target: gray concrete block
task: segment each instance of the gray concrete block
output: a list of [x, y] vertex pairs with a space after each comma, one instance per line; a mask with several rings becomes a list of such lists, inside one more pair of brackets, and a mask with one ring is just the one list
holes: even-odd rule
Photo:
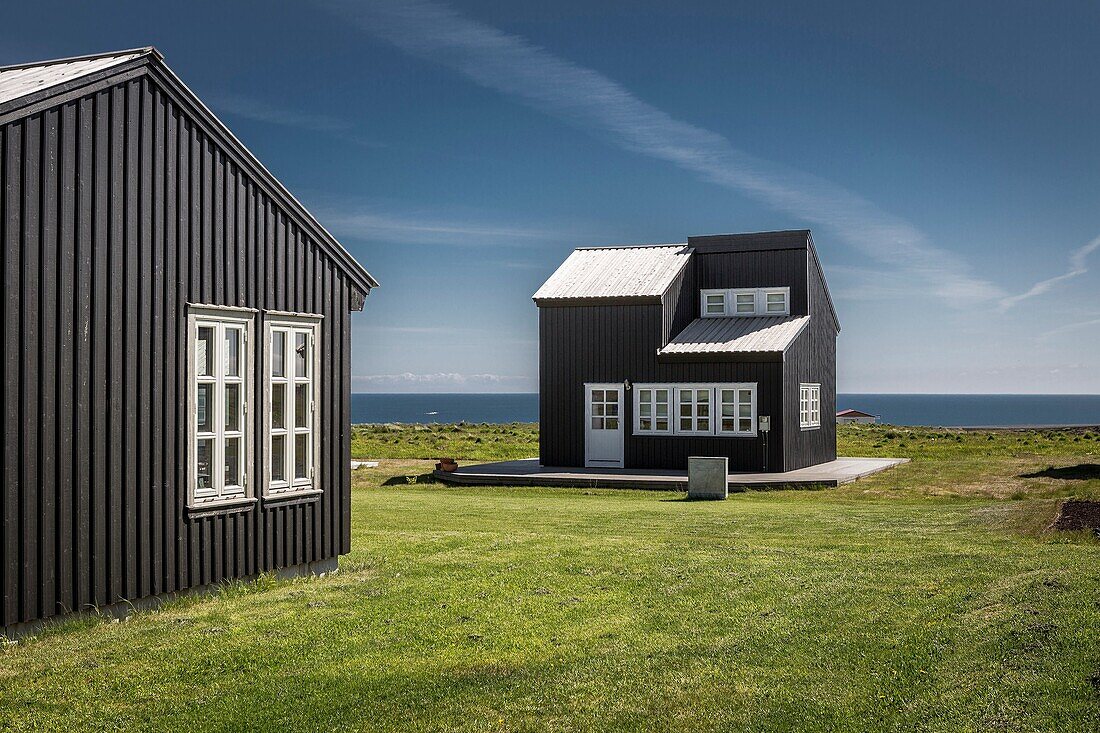
[[728, 495], [728, 457], [688, 457], [688, 499], [726, 499]]

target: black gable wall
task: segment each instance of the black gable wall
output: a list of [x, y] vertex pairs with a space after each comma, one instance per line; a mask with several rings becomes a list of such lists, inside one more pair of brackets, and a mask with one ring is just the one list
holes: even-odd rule
[[[0, 178], [3, 182], [0, 329], [4, 441], [0, 464], [3, 516], [0, 532], [0, 582], [3, 586], [2, 626], [335, 557], [350, 550], [349, 396], [350, 392], [349, 306], [364, 294], [285, 202], [285, 196], [257, 177], [253, 165], [219, 143], [221, 134], [196, 117], [193, 106], [149, 73], [0, 123]], [[324, 314], [321, 331], [320, 475], [324, 492], [319, 501], [192, 519], [186, 518], [187, 303], [229, 305]], [[264, 451], [261, 408], [251, 408], [254, 468], [249, 473], [256, 495]], [[254, 395], [262, 395], [261, 368], [254, 361]]]

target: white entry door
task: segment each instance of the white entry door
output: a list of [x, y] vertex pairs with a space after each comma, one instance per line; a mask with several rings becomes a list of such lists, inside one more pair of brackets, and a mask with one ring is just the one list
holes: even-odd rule
[[597, 384], [585, 384], [585, 465], [589, 467], [623, 467], [624, 436], [623, 415], [623, 383]]

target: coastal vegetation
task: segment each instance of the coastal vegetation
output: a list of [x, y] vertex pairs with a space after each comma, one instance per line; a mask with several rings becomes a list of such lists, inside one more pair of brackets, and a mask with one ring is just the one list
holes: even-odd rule
[[430, 482], [430, 468], [443, 453], [464, 462], [536, 455], [538, 429], [534, 425], [356, 426], [353, 453], [381, 464], [353, 471], [352, 551], [337, 573], [318, 578], [235, 583], [212, 595], [185, 598], [117, 624], [96, 618], [65, 622], [0, 650], [0, 730], [612, 730], [937, 731], [982, 730], [1096, 731], [1100, 721], [1100, 540], [1087, 533], [1048, 530], [1062, 497], [1100, 498], [1100, 435], [1095, 431], [962, 431], [884, 426], [842, 426], [841, 454], [910, 456], [912, 463], [832, 490], [743, 492], [724, 502], [686, 502], [679, 492], [453, 487]]

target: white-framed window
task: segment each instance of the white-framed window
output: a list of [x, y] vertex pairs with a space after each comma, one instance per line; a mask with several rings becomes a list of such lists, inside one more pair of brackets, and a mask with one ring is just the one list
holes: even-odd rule
[[706, 435], [713, 433], [713, 413], [712, 409], [713, 399], [713, 389], [702, 385], [676, 386], [677, 406], [676, 434], [685, 435], [699, 434]]
[[264, 361], [266, 402], [265, 419], [265, 495], [270, 497], [295, 492], [320, 492], [318, 469], [319, 441], [319, 324], [322, 316], [311, 314], [268, 313], [265, 317], [265, 357]]
[[728, 314], [727, 307], [727, 303], [729, 295], [729, 291], [725, 290], [701, 290], [701, 313], [707, 317], [723, 317]]
[[253, 493], [249, 476], [251, 437], [249, 407], [251, 402], [252, 364], [250, 348], [255, 310], [228, 307], [191, 305], [188, 311], [189, 411], [188, 506], [207, 508], [228, 503], [234, 504], [252, 499]]
[[770, 287], [768, 288], [738, 288], [722, 290], [713, 289], [701, 290], [701, 317], [785, 316], [790, 314], [790, 287]]
[[642, 434], [667, 434], [672, 432], [671, 401], [673, 390], [671, 386], [649, 386], [635, 387], [634, 391], [635, 399], [635, 432]]
[[762, 315], [768, 315], [772, 316], [789, 314], [789, 288], [775, 288], [771, 289], [763, 289], [759, 292], [761, 300], [759, 313]]
[[820, 427], [820, 383], [800, 383], [800, 390], [799, 406], [800, 414], [800, 428], [805, 429], [814, 429]]
[[757, 383], [701, 384], [665, 383], [661, 384], [634, 384], [634, 434], [639, 435], [708, 435], [750, 437], [757, 435]]
[[720, 409], [720, 421], [718, 425], [718, 434], [723, 435], [756, 435], [756, 392], [754, 383], [737, 385], [719, 386], [717, 390], [718, 401]]

